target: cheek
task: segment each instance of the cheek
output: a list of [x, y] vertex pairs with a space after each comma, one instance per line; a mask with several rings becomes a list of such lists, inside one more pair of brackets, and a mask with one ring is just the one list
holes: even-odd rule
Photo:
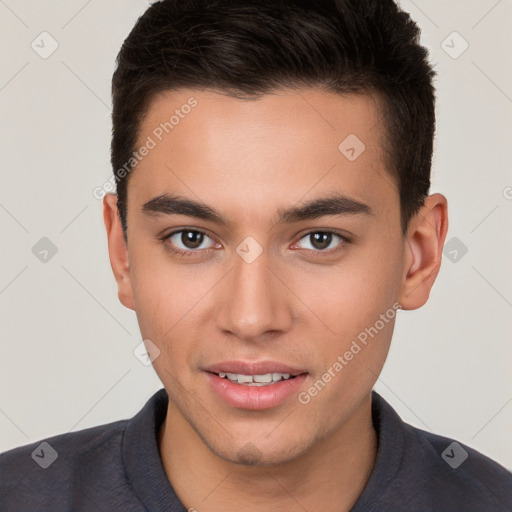
[[[314, 272], [301, 274], [300, 279], [295, 279], [294, 291], [305, 303], [320, 322], [328, 338], [337, 343], [333, 346], [341, 347], [367, 328], [374, 325], [387, 310], [393, 306], [399, 294], [401, 271], [398, 252], [396, 249], [387, 253], [374, 255], [369, 251], [362, 251], [338, 265], [323, 268]], [[388, 329], [381, 329], [389, 335]]]
[[186, 273], [181, 272], [166, 253], [163, 247], [148, 240], [136, 241], [134, 238], [133, 248], [130, 254], [130, 274], [136, 311], [142, 334], [147, 337], [160, 337], [170, 330], [180, 317], [185, 314], [189, 296], [193, 295], [196, 288], [196, 283], [192, 284]]
[[134, 253], [130, 261], [132, 286], [137, 319], [143, 339], [150, 339], [160, 350], [160, 357], [153, 362], [158, 374], [161, 367], [173, 368], [177, 365], [182, 365], [193, 354], [197, 354], [200, 349], [198, 328], [204, 323], [199, 317], [210, 292], [219, 278], [217, 274], [199, 265], [180, 265], [172, 261], [162, 248], [154, 250], [148, 249]]
[[184, 367], [190, 350], [194, 351], [195, 344], [192, 333], [187, 328], [187, 322], [193, 314], [193, 306], [197, 301], [192, 292], [185, 285], [182, 278], [178, 278], [175, 274], [171, 277], [164, 272], [158, 272], [157, 267], [150, 267], [136, 274], [134, 282], [134, 294], [137, 320], [143, 339], [150, 339], [158, 348], [160, 352], [158, 357], [153, 362], [153, 367], [162, 382], [171, 385]]
[[362, 250], [352, 257], [345, 259], [341, 265], [323, 269], [321, 275], [317, 273], [301, 280], [302, 284], [298, 292], [316, 316], [310, 319], [325, 333], [316, 337], [318, 345], [315, 351], [318, 355], [317, 374], [315, 378], [327, 383], [329, 390], [317, 404], [327, 407], [338, 407], [340, 400], [356, 403], [374, 384], [384, 364], [389, 348], [398, 306], [396, 300], [399, 295], [401, 270], [400, 257], [401, 246], [397, 243], [384, 248], [380, 251]]

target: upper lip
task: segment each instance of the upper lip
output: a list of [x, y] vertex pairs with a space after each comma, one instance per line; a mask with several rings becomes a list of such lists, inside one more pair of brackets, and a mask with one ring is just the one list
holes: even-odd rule
[[210, 365], [204, 369], [205, 371], [217, 374], [221, 372], [248, 375], [264, 375], [270, 373], [283, 373], [293, 375], [299, 375], [303, 373], [307, 373], [305, 370], [275, 361], [261, 361], [255, 362], [233, 361], [226, 361]]

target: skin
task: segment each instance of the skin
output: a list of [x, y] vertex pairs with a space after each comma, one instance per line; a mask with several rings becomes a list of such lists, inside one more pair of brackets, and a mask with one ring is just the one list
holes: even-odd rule
[[[376, 459], [377, 441], [371, 418], [371, 392], [385, 361], [393, 332], [394, 318], [307, 404], [301, 404], [295, 395], [278, 406], [256, 412], [227, 406], [212, 390], [202, 369], [211, 364], [229, 360], [275, 360], [309, 372], [300, 391], [306, 391], [346, 352], [357, 335], [374, 324], [396, 301], [406, 310], [423, 306], [438, 273], [448, 224], [446, 199], [440, 193], [429, 196], [404, 237], [401, 229], [399, 195], [381, 148], [383, 132], [378, 101], [369, 95], [338, 95], [313, 88], [275, 91], [256, 100], [236, 99], [214, 91], [182, 90], [165, 92], [154, 99], [140, 129], [141, 146], [154, 129], [193, 96], [199, 103], [131, 172], [128, 190], [128, 246], [123, 238], [114, 194], [104, 198], [104, 218], [108, 236], [110, 259], [122, 304], [136, 312], [143, 339], [149, 339], [161, 350], [153, 365], [170, 398], [166, 420], [159, 433], [159, 447], [165, 471], [183, 505], [201, 511], [249, 511], [350, 510], [365, 487]], [[368, 205], [373, 212], [324, 217], [287, 224], [275, 224], [278, 210], [327, 195], [336, 191]], [[144, 216], [141, 205], [165, 192], [207, 203], [227, 220], [227, 226], [182, 215]], [[179, 235], [172, 238], [177, 249], [196, 251], [196, 256], [184, 257], [170, 253], [171, 239], [162, 244], [159, 237], [181, 229], [200, 229], [208, 233], [199, 249], [185, 245]], [[351, 133], [365, 143], [365, 149], [355, 161], [349, 161], [337, 147]], [[253, 237], [264, 251], [253, 263], [246, 263], [235, 250], [247, 236]], [[350, 243], [334, 236], [325, 250], [306, 234], [335, 230], [350, 237]]]

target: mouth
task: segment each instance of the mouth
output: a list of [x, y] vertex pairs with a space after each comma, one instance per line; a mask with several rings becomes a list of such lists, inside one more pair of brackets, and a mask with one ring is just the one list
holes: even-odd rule
[[216, 364], [204, 369], [212, 391], [228, 406], [239, 409], [260, 410], [276, 407], [286, 402], [304, 386], [308, 372], [288, 365], [270, 361], [253, 363], [238, 361], [233, 361]]
[[270, 386], [282, 381], [296, 378], [300, 374], [280, 373], [276, 372], [256, 375], [239, 374], [226, 372], [218, 372], [220, 373], [211, 372], [223, 379], [226, 379], [233, 383], [250, 386]]

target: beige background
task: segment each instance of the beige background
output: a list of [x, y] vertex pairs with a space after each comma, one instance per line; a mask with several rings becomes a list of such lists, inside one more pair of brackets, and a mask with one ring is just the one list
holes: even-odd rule
[[[100, 203], [91, 192], [110, 177], [110, 80], [119, 46], [148, 4], [145, 0], [62, 0], [58, 1], [0, 0], [0, 109], [1, 121], [0, 210], [1, 244], [0, 287], [0, 451], [62, 433], [133, 416], [161, 385], [151, 367], [144, 367], [132, 353], [141, 340], [135, 315], [118, 303], [116, 286], [110, 268]], [[512, 469], [512, 374], [510, 367], [512, 360], [512, 214], [512, 75], [509, 56], [512, 45], [512, 2], [508, 0], [404, 0], [401, 4], [423, 28], [423, 42], [429, 47], [438, 75], [438, 128], [432, 190], [444, 193], [450, 202], [451, 224], [447, 240], [457, 237], [448, 250], [429, 304], [419, 311], [401, 313], [388, 361], [376, 388], [408, 422], [430, 431], [451, 437], [476, 448]], [[45, 236], [57, 247], [57, 253], [43, 264], [31, 250]], [[40, 53], [58, 45], [55, 52], [44, 59], [31, 47], [32, 41]], [[469, 249], [463, 256], [461, 243]]]

